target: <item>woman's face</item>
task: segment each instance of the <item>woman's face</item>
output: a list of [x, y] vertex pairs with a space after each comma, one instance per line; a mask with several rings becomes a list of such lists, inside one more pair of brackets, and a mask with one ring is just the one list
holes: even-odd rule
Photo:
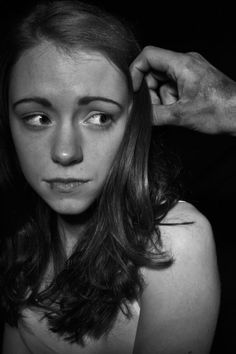
[[45, 42], [40, 45], [23, 53], [13, 69], [10, 80], [9, 99], [9, 117], [12, 136], [22, 171], [27, 181], [38, 194], [52, 209], [61, 214], [78, 214], [84, 211], [93, 203], [100, 193], [123, 137], [131, 105], [126, 79], [116, 66], [107, 60], [105, 56], [97, 52], [76, 50], [71, 54], [67, 54], [50, 43]]

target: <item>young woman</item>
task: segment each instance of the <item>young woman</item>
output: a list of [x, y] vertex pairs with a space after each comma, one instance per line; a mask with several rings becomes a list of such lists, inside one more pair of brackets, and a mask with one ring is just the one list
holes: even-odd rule
[[141, 51], [131, 32], [114, 17], [96, 8], [77, 1], [51, 1], [37, 6], [17, 24], [6, 40], [2, 49], [1, 67], [0, 186], [4, 209], [1, 214], [1, 301], [5, 322], [3, 353], [67, 353], [137, 354], [158, 353], [208, 353], [213, 339], [219, 304], [219, 285], [214, 242], [209, 222], [190, 204], [178, 201], [178, 194], [174, 182], [175, 174], [152, 140], [152, 112], [149, 92], [144, 80], [138, 91], [134, 94], [129, 66]]

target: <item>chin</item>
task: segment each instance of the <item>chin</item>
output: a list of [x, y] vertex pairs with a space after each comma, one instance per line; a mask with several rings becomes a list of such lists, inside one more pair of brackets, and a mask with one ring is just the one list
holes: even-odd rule
[[73, 201], [69, 200], [65, 201], [62, 200], [55, 203], [48, 203], [52, 210], [59, 214], [64, 215], [77, 215], [85, 212], [93, 203], [93, 201]]

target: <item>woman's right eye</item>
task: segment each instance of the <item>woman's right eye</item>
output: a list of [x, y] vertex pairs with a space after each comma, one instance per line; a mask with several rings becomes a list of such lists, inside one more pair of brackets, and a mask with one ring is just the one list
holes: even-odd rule
[[35, 127], [41, 127], [50, 125], [52, 123], [50, 119], [44, 114], [40, 113], [35, 113], [37, 114], [32, 114], [24, 116], [22, 118], [25, 124]]

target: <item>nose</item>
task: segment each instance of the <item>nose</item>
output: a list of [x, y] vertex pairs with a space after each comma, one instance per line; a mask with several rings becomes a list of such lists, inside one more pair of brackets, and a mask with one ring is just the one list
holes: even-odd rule
[[81, 143], [82, 141], [80, 132], [75, 129], [72, 125], [67, 124], [66, 126], [62, 126], [56, 130], [53, 141], [52, 145], [51, 154], [52, 159], [54, 162], [63, 166], [68, 166], [73, 165], [79, 163], [83, 161], [83, 153]]

